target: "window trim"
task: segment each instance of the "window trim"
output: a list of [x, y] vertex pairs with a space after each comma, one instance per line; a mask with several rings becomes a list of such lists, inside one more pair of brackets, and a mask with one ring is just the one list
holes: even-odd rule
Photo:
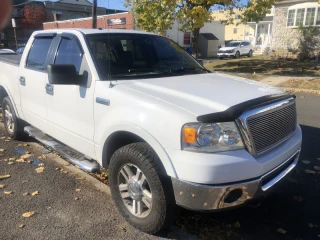
[[[312, 3], [307, 3], [297, 4], [289, 7], [287, 11], [286, 23], [286, 27], [289, 28], [297, 28], [300, 26], [296, 26], [297, 18], [297, 11], [300, 9], [304, 9], [304, 17], [302, 25], [304, 27], [312, 26], [315, 27], [320, 27], [320, 24], [317, 25], [317, 19], [320, 12], [320, 4], [319, 4], [316, 2], [310, 2]], [[308, 9], [315, 9], [315, 14], [312, 25], [306, 25], [306, 22]], [[288, 26], [289, 12], [293, 10], [294, 12], [294, 17], [293, 26]]]

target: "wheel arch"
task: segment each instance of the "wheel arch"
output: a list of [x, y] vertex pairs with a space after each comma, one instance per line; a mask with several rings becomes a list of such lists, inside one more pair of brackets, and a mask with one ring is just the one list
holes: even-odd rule
[[145, 142], [149, 144], [158, 156], [160, 160], [166, 171], [167, 175], [174, 177], [176, 177], [176, 173], [174, 169], [173, 165], [169, 157], [166, 152], [158, 141], [150, 135], [141, 134], [136, 131], [122, 130], [118, 130], [111, 133], [108, 137], [103, 144], [102, 153], [102, 165], [105, 169], [108, 167], [110, 160], [115, 151], [124, 146], [132, 143], [141, 142]]
[[8, 96], [9, 96], [9, 95], [4, 87], [0, 85], [0, 105], [1, 105], [4, 98]]

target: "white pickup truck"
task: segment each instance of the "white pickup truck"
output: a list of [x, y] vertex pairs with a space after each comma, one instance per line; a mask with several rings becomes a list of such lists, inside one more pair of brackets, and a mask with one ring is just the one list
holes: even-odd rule
[[99, 170], [101, 166], [109, 169], [110, 186], [114, 201], [122, 215], [134, 226], [146, 232], [153, 233], [167, 226], [174, 218], [177, 206], [199, 211], [215, 211], [241, 205], [265, 195], [297, 165], [301, 144], [302, 134], [297, 122], [295, 96], [253, 81], [208, 71], [174, 42], [161, 36], [134, 31], [89, 29], [60, 29], [34, 32], [21, 55], [0, 55], [0, 99], [4, 123], [8, 135], [14, 139], [23, 137], [26, 133], [59, 152], [83, 170], [94, 172]]

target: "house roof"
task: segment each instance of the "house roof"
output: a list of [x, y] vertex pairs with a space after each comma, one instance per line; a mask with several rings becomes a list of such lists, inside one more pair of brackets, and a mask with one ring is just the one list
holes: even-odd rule
[[307, 2], [312, 2], [309, 0], [284, 0], [282, 1], [274, 4], [277, 6], [279, 5], [290, 4], [294, 5], [295, 4]]
[[208, 40], [219, 40], [214, 34], [210, 33], [201, 33], [199, 34], [203, 36]]

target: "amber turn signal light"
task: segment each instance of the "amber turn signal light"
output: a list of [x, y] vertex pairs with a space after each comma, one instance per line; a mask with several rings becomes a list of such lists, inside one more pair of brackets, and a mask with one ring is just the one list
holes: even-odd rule
[[197, 130], [195, 128], [189, 127], [184, 127], [183, 132], [183, 142], [188, 143], [195, 143], [196, 141]]

